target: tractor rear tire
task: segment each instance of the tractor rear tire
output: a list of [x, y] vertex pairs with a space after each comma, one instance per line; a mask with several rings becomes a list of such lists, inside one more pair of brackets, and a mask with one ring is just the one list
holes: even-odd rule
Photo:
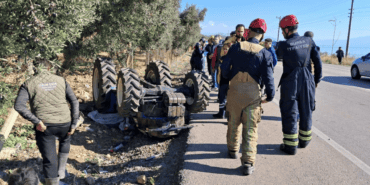
[[209, 84], [201, 78], [203, 78], [203, 77], [202, 73], [198, 71], [191, 71], [185, 76], [184, 83], [183, 85], [188, 87], [192, 89], [191, 92], [192, 92], [190, 97], [186, 97], [186, 107], [190, 114], [191, 113], [196, 113], [201, 112], [205, 110], [208, 104], [208, 102], [207, 98], [209, 97], [209, 93], [208, 89], [210, 89]]
[[167, 64], [162, 61], [153, 61], [155, 62], [150, 62], [147, 66], [146, 70], [145, 71], [145, 75], [144, 79], [152, 84], [157, 85], [162, 85], [170, 87], [172, 87], [172, 83], [171, 82], [172, 78], [170, 72], [170, 70]]
[[95, 62], [94, 64], [93, 79], [93, 98], [95, 106], [95, 107], [99, 112], [103, 112], [108, 109], [110, 105], [109, 104], [110, 101], [106, 99], [106, 95], [112, 90], [115, 90], [117, 82], [116, 81], [116, 76], [117, 74], [115, 70], [115, 66], [110, 58], [102, 58], [98, 57]]
[[140, 78], [136, 71], [132, 69], [127, 68], [123, 68], [119, 71], [118, 75], [117, 94], [117, 109], [120, 116], [127, 117], [134, 116], [138, 113], [138, 109], [140, 105], [140, 101], [142, 94], [142, 87], [140, 83]]
[[209, 77], [206, 73], [202, 73], [202, 79], [206, 84], [207, 82], [208, 86], [204, 86], [205, 90], [205, 91], [204, 95], [207, 101], [207, 102], [211, 99], [210, 97], [211, 87], [210, 89], [211, 85], [211, 80], [210, 82]]

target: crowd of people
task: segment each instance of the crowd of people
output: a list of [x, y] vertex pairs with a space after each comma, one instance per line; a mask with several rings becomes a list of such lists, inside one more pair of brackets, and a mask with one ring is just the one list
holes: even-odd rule
[[[283, 142], [280, 146], [280, 150], [291, 155], [296, 155], [298, 147], [306, 148], [311, 141], [312, 113], [315, 109], [315, 92], [322, 76], [322, 63], [320, 57], [320, 49], [313, 40], [313, 33], [309, 31], [303, 36], [298, 35], [298, 18], [294, 15], [287, 15], [280, 21], [279, 26], [285, 39], [277, 43], [275, 47], [272, 46], [272, 39], [268, 38], [264, 39], [267, 28], [266, 20], [258, 18], [252, 21], [247, 29], [243, 24], [238, 24], [235, 30], [219, 44], [220, 36], [210, 36], [207, 46], [204, 38], [200, 39], [196, 45], [190, 62], [192, 70], [202, 70], [206, 64], [208, 72], [212, 77], [213, 90], [218, 91], [218, 97], [219, 109], [218, 113], [213, 115], [215, 118], [226, 119], [228, 127], [226, 139], [229, 157], [237, 159], [240, 147], [239, 140], [242, 135], [241, 148], [242, 152], [241, 161], [243, 168], [243, 174], [248, 175], [252, 174], [255, 169], [255, 162], [257, 150], [258, 124], [261, 120], [262, 104], [270, 102], [275, 98], [275, 87], [273, 74], [279, 58], [282, 60], [283, 72], [278, 87], [280, 87], [280, 98], [279, 105], [282, 122]], [[337, 56], [343, 56], [339, 51]], [[208, 53], [203, 56], [204, 52]]]

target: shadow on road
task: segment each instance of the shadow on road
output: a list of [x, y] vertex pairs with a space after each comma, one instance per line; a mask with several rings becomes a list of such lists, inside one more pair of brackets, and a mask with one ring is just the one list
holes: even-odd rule
[[281, 121], [281, 117], [271, 116], [261, 116], [261, 120], [276, 121]]
[[[192, 161], [196, 160], [213, 159], [225, 159], [236, 160], [228, 158], [227, 148], [226, 144], [189, 144], [187, 152], [191, 152], [193, 154], [188, 154], [184, 156], [185, 161], [184, 162], [184, 169], [202, 172], [219, 174], [236, 175], [241, 176], [240, 167], [236, 168], [225, 168], [217, 166], [212, 166], [205, 164], [200, 164]], [[286, 155], [278, 149], [280, 144], [257, 144], [257, 155]], [[239, 151], [239, 157], [241, 157], [241, 153]]]
[[184, 156], [184, 169], [195, 171], [210, 173], [220, 174], [233, 175], [241, 176], [240, 169], [241, 171], [240, 165], [236, 168], [227, 168], [216, 166], [211, 166], [207, 164], [201, 164], [193, 161], [198, 160], [211, 159], [222, 159], [239, 160], [237, 159], [232, 159], [228, 157], [226, 144], [189, 144], [188, 147], [187, 152], [198, 152], [195, 154], [188, 154]]
[[258, 144], [257, 147], [257, 155], [261, 154], [266, 155], [287, 155], [285, 154], [281, 151], [280, 152], [279, 146], [280, 148], [280, 144]]
[[353, 86], [368, 89], [370, 89], [370, 78], [363, 77], [359, 80], [355, 80], [350, 77], [342, 76], [326, 76], [321, 80], [323, 81], [336, 84], [342, 85]]
[[[218, 174], [231, 175], [239, 176], [243, 176], [241, 172], [241, 166], [239, 166], [236, 168], [225, 168], [213, 166], [205, 165], [206, 164], [201, 164], [194, 162], [184, 162], [189, 164], [183, 169], [189, 170], [202, 172]], [[230, 160], [232, 160], [231, 158]]]

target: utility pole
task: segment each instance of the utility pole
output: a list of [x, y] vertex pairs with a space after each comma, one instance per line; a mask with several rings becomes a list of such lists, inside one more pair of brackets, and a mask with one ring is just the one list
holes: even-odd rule
[[336, 23], [337, 19], [336, 18], [333, 20], [329, 20], [329, 22], [334, 22], [334, 31], [333, 38], [332, 47], [331, 56], [333, 54], [333, 50], [335, 35], [336, 27]]
[[279, 37], [280, 25], [279, 25], [281, 20], [281, 16], [277, 17], [279, 16], [276, 16], [277, 19], [279, 19], [278, 25], [278, 29], [277, 42], [279, 41]]
[[349, 44], [350, 36], [351, 25], [353, 10], [353, 6], [354, 0], [352, 0], [351, 8], [350, 11], [351, 9], [350, 16], [349, 24], [348, 35], [347, 39], [346, 52], [346, 58], [348, 55]]

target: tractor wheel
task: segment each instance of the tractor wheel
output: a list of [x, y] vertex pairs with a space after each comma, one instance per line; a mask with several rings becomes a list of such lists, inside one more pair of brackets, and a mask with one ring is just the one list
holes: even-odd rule
[[170, 87], [172, 87], [171, 81], [172, 79], [168, 65], [162, 61], [156, 61], [149, 63], [145, 71], [145, 75], [144, 79], [149, 82], [155, 85], [164, 85]]
[[110, 58], [102, 58], [98, 57], [95, 62], [94, 66], [93, 77], [92, 82], [93, 80], [92, 88], [93, 86], [93, 95], [95, 106], [96, 109], [100, 112], [101, 112], [109, 108], [109, 100], [106, 100], [106, 96], [111, 90], [116, 88], [116, 76], [117, 74], [115, 70], [115, 66]]
[[117, 107], [119, 115], [123, 116], [124, 117], [136, 116], [138, 109], [140, 105], [140, 101], [142, 94], [142, 87], [140, 83], [140, 79], [139, 76], [135, 70], [127, 68], [123, 68], [119, 71], [118, 75], [117, 94]]
[[207, 97], [209, 97], [209, 94], [208, 89], [210, 89], [208, 83], [203, 80], [203, 76], [201, 72], [195, 71], [190, 71], [185, 77], [184, 83], [183, 85], [191, 89], [190, 91], [191, 93], [190, 97], [186, 97], [186, 107], [190, 114], [191, 113], [196, 113], [201, 112], [207, 108], [208, 102]]
[[204, 95], [207, 101], [207, 102], [211, 99], [210, 97], [211, 87], [210, 89], [211, 85], [211, 80], [210, 82], [209, 77], [206, 73], [202, 73], [202, 80], [209, 85], [207, 86], [208, 85], [204, 86], [205, 90], [205, 91]]

